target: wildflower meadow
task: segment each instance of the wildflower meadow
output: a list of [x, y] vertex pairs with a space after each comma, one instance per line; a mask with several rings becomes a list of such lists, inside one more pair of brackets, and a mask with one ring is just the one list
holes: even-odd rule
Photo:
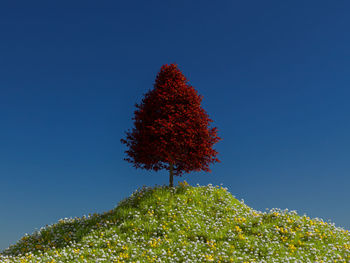
[[313, 219], [299, 215], [294, 211], [275, 209], [265, 212], [256, 211], [237, 199], [224, 188], [220, 186], [190, 186], [185, 181], [172, 189], [166, 186], [146, 187], [137, 190], [128, 198], [120, 202], [116, 208], [102, 214], [95, 214], [78, 218], [63, 219], [55, 224], [44, 227], [32, 234], [26, 236], [0, 254], [0, 263], [30, 263], [96, 262], [240, 262], [350, 262], [350, 236], [349, 231], [317, 218]]

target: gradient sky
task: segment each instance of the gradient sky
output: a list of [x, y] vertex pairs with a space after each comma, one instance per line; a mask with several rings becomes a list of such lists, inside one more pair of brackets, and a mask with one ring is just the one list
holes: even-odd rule
[[137, 170], [123, 160], [125, 147], [119, 142], [127, 129], [132, 128], [133, 107], [153, 85], [157, 73], [163, 64], [175, 62], [203, 98], [203, 108], [207, 111], [223, 140], [215, 146], [222, 162], [211, 166], [213, 173], [192, 173], [181, 178], [175, 178], [175, 182], [186, 179], [191, 185], [222, 184], [235, 196], [257, 210], [268, 208], [285, 208], [333, 222], [338, 226], [350, 229], [350, 161], [350, 102], [350, 32], [350, 3], [346, 1], [181, 1], [2, 1], [0, 5], [0, 233], [0, 250], [15, 242], [25, 234], [65, 217], [79, 217], [85, 214], [110, 210], [141, 185], [155, 186], [169, 183], [167, 171], [157, 172]]

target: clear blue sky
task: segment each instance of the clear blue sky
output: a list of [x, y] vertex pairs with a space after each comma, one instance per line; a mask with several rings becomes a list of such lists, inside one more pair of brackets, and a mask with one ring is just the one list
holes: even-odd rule
[[133, 107], [153, 85], [155, 77], [162, 64], [175, 62], [199, 93], [204, 96], [203, 107], [214, 121], [223, 140], [215, 146], [222, 162], [212, 166], [212, 173], [193, 173], [182, 177], [191, 184], [223, 184], [237, 197], [255, 209], [286, 208], [334, 222], [339, 226], [350, 229], [350, 161], [350, 102], [350, 33], [350, 3], [345, 1], [182, 1], [14, 1], [2, 1], [0, 5], [0, 208], [0, 249], [4, 249], [23, 235], [65, 217], [72, 217], [109, 210], [139, 187], [168, 184], [167, 171], [157, 173], [135, 169], [123, 160], [125, 147], [119, 142], [125, 131], [132, 126]]

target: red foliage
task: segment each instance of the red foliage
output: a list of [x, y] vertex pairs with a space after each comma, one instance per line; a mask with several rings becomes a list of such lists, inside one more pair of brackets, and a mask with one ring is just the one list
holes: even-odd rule
[[134, 113], [134, 128], [130, 131], [126, 132], [127, 138], [120, 141], [127, 145], [129, 149], [125, 151], [128, 156], [125, 160], [133, 164], [137, 168], [152, 169], [156, 171], [160, 169], [169, 169], [171, 163], [173, 165], [174, 175], [182, 175], [183, 172], [189, 173], [191, 171], [210, 171], [209, 164], [220, 161], [215, 156], [219, 153], [211, 147], [221, 139], [217, 135], [217, 127], [209, 128], [209, 123], [212, 121], [201, 105], [202, 96], [198, 95], [197, 91], [188, 83], [186, 78], [178, 68], [176, 64], [165, 65], [162, 66], [158, 74], [154, 85], [154, 89], [146, 93], [140, 104], [136, 104], [137, 109]]

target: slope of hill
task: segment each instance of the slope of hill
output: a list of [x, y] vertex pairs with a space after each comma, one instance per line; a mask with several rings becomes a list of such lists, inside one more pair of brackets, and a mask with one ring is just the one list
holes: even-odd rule
[[103, 214], [96, 214], [86, 217], [61, 220], [57, 223], [43, 228], [31, 235], [27, 235], [0, 254], [0, 262], [104, 262], [350, 262], [350, 232], [321, 220], [298, 215], [293, 211], [274, 209], [268, 212], [256, 211], [234, 198], [225, 188], [209, 186], [193, 187], [181, 182], [178, 187], [171, 190], [167, 187], [143, 188], [138, 190], [122, 202], [114, 209]]

